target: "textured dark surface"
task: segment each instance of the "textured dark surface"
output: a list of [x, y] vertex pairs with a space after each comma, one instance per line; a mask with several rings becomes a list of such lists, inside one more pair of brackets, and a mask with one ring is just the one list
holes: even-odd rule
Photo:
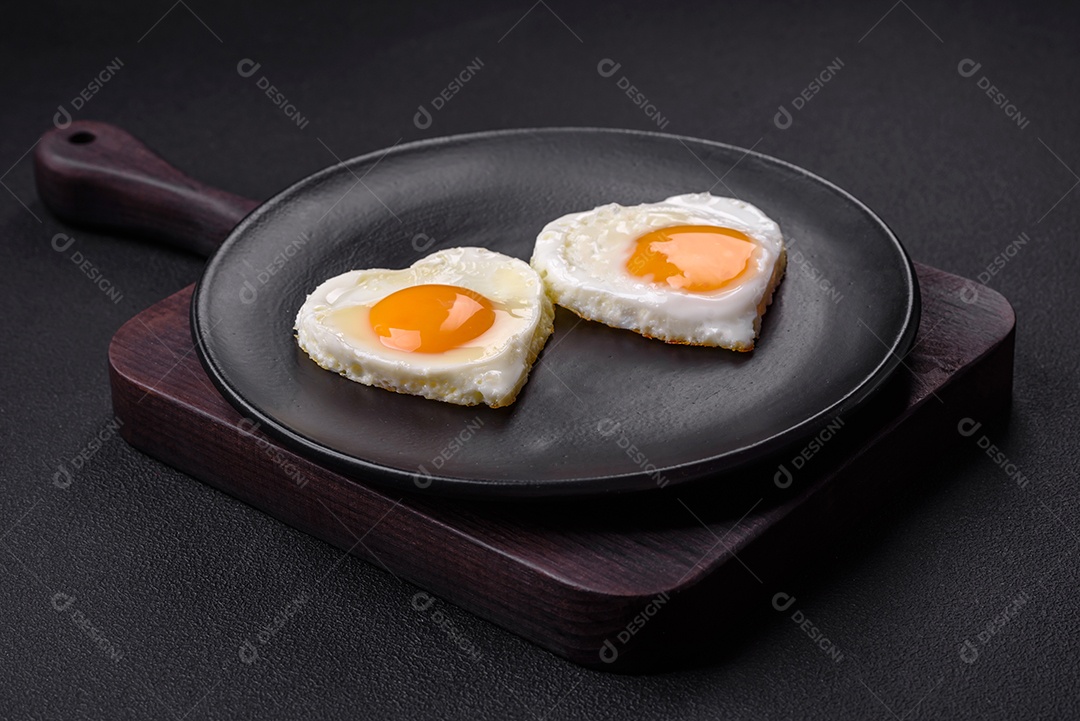
[[[695, 3], [673, 9], [654, 2], [602, 10], [580, 4], [503, 5], [412, 10], [346, 5], [282, 10], [194, 3], [155, 6], [35, 6], [0, 28], [4, 99], [0, 207], [5, 352], [0, 387], [4, 492], [0, 497], [1, 710], [9, 717], [286, 717], [422, 716], [476, 718], [770, 717], [867, 718], [1073, 716], [1077, 714], [1077, 474], [1077, 278], [1075, 169], [1080, 166], [1077, 13], [1065, 3], [937, 4], [886, 2], [833, 7]], [[1019, 314], [1014, 409], [1008, 428], [985, 428], [896, 504], [790, 588], [796, 607], [761, 621], [746, 638], [695, 669], [642, 678], [585, 672], [462, 612], [440, 605], [451, 625], [481, 651], [473, 662], [446, 631], [409, 604], [415, 590], [133, 451], [111, 436], [105, 350], [112, 333], [133, 314], [197, 278], [201, 262], [179, 252], [70, 229], [49, 217], [35, 198], [27, 151], [57, 113], [116, 56], [124, 65], [76, 116], [120, 123], [191, 175], [244, 196], [263, 197], [332, 161], [347, 157], [409, 139], [492, 128], [572, 124], [642, 128], [655, 126], [616, 85], [626, 75], [670, 122], [665, 130], [743, 145], [797, 163], [854, 192], [890, 224], [916, 259], [961, 275], [976, 276], [1011, 246], [1016, 253], [988, 283], [1011, 299]], [[276, 632], [254, 665], [240, 664], [237, 649], [304, 592], [310, 600]], [[412, 116], [476, 56], [484, 66], [421, 131]], [[844, 66], [782, 131], [772, 117], [839, 56]], [[839, 664], [826, 656], [789, 617], [798, 608], [846, 653]], [[310, 121], [299, 130], [256, 85], [264, 74]], [[977, 86], [985, 75], [1030, 121], [1021, 129]], [[70, 258], [79, 252], [122, 295], [115, 304]], [[72, 621], [82, 617], [123, 656], [116, 662]], [[992, 637], [984, 631], [1021, 593], [1028, 599]], [[1004, 469], [977, 448], [983, 432], [1005, 453]], [[603, 57], [623, 63], [610, 79], [595, 71]], [[74, 470], [66, 489], [52, 482], [61, 462]], [[249, 79], [235, 69], [244, 57], [263, 63]], [[956, 71], [966, 57], [982, 63], [970, 78]], [[966, 638], [980, 653], [970, 665], [959, 654]], [[49, 244], [62, 231], [76, 239], [63, 251]], [[90, 458], [76, 471], [72, 460], [85, 449]], [[1022, 489], [1008, 472], [1014, 468], [1029, 480]]]

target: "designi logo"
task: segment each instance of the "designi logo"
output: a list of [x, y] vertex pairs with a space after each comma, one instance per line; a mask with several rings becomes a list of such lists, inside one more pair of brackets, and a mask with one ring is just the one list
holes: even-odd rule
[[74, 595], [61, 592], [57, 592], [52, 596], [51, 603], [54, 609], [59, 612], [65, 611], [73, 604], [76, 599]]

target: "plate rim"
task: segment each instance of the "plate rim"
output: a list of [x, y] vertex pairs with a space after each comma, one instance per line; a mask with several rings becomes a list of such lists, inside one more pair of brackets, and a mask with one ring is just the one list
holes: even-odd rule
[[[237, 224], [207, 262], [193, 290], [190, 309], [190, 328], [197, 357], [218, 392], [241, 414], [260, 423], [262, 429], [301, 455], [307, 455], [357, 482], [368, 482], [402, 491], [454, 497], [496, 498], [502, 500], [573, 496], [592, 497], [607, 495], [655, 492], [739, 470], [812, 435], [810, 431], [865, 404], [897, 370], [914, 344], [921, 318], [921, 291], [913, 260], [891, 227], [871, 208], [848, 191], [829, 180], [799, 165], [755, 150], [709, 139], [653, 131], [591, 126], [556, 126], [487, 130], [421, 139], [386, 147], [334, 163], [293, 182], [257, 206]], [[679, 142], [704, 165], [686, 142], [742, 153], [739, 163], [751, 156], [816, 182], [857, 208], [882, 230], [902, 260], [907, 290], [905, 321], [891, 346], [882, 341], [888, 354], [842, 398], [799, 423], [763, 439], [723, 453], [661, 468], [647, 474], [643, 471], [598, 476], [537, 480], [480, 479], [410, 472], [337, 451], [282, 424], [231, 387], [206, 342], [200, 309], [209, 302], [203, 298], [218, 266], [218, 258], [239, 242], [249, 227], [292, 196], [327, 177], [393, 155], [402, 155], [446, 145], [513, 136], [571, 133], [647, 137]], [[662, 488], [655, 481], [653, 473], [679, 473]], [[714, 468], [725, 458], [734, 457], [725, 468]]]

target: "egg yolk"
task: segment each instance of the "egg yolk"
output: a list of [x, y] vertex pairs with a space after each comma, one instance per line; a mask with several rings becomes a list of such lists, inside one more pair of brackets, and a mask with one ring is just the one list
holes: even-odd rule
[[438, 353], [457, 348], [480, 336], [495, 323], [496, 313], [491, 301], [475, 291], [451, 285], [428, 284], [407, 287], [386, 296], [371, 308], [369, 319], [372, 329], [385, 347], [405, 352]]
[[755, 247], [753, 241], [742, 232], [729, 228], [699, 225], [684, 225], [654, 230], [640, 237], [632, 254], [626, 264], [628, 271], [638, 277], [650, 276], [653, 283], [665, 283], [674, 288], [695, 292], [706, 292], [720, 289], [745, 271]]

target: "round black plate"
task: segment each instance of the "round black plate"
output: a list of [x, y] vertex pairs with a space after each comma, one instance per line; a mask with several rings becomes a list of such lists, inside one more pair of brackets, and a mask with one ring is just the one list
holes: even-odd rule
[[[265, 203], [239, 225], [207, 266], [192, 302], [193, 335], [204, 366], [225, 397], [263, 430], [299, 452], [359, 478], [400, 489], [495, 497], [567, 495], [646, 490], [724, 472], [801, 441], [861, 402], [890, 375], [912, 343], [918, 323], [919, 299], [915, 272], [902, 246], [883, 222], [851, 195], [809, 172], [770, 157], [713, 142], [651, 133], [594, 129], [548, 129], [484, 133], [409, 144], [351, 160], [304, 179]], [[766, 315], [757, 349], [750, 353], [669, 345], [557, 311], [555, 330], [516, 403], [507, 408], [462, 407], [362, 386], [319, 368], [297, 347], [292, 325], [308, 292], [325, 279], [356, 267], [402, 268], [434, 250], [456, 246], [482, 246], [527, 260], [541, 226], [563, 214], [611, 202], [634, 204], [709, 189], [753, 203], [779, 223], [789, 245], [788, 273]]]

